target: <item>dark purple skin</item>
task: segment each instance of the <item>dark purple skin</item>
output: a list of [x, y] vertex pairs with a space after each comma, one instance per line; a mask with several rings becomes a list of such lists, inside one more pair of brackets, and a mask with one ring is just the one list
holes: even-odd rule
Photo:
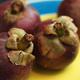
[[0, 36], [0, 80], [26, 80], [30, 73], [32, 69], [32, 67], [33, 61], [29, 62], [26, 66], [17, 66], [14, 64], [12, 64], [8, 57], [8, 52], [11, 50], [6, 49], [5, 45], [6, 43], [7, 38], [8, 40], [8, 35], [5, 31], [4, 33], [1, 33]]
[[[55, 59], [51, 58], [51, 59], [47, 57], [47, 54], [46, 56], [42, 56], [39, 50], [40, 45], [38, 48], [38, 39], [40, 35], [40, 34], [36, 36], [35, 36], [34, 40], [35, 38], [34, 42], [34, 46], [35, 44], [34, 49], [34, 54], [36, 58], [37, 63], [41, 66], [45, 68], [53, 70], [62, 69], [64, 68], [73, 62], [76, 57], [76, 56], [78, 52], [79, 42], [75, 42], [78, 44], [76, 47], [68, 45], [69, 44], [65, 44], [61, 42], [65, 48], [66, 50], [66, 51], [63, 55], [58, 58]], [[35, 34], [37, 34], [43, 31], [44, 28], [54, 22], [51, 21], [53, 20], [46, 20], [48, 21], [41, 22], [37, 27]], [[76, 38], [78, 38], [77, 34], [76, 33]]]
[[78, 28], [78, 34], [80, 38], [80, 0], [65, 0], [63, 1], [62, 2], [59, 7], [58, 10], [58, 16], [64, 15], [71, 16], [69, 17], [73, 18], [74, 21], [73, 21]]
[[5, 32], [9, 31], [10, 28], [15, 27], [24, 29], [27, 33], [33, 34], [34, 31], [37, 25], [41, 22], [40, 19], [38, 12], [31, 6], [29, 5], [28, 4], [25, 10], [24, 9], [25, 13], [25, 14], [21, 15], [24, 16], [18, 19], [17, 20], [14, 24], [7, 26], [4, 21], [3, 18], [3, 14], [5, 10], [7, 10], [10, 5], [12, 1], [8, 1], [0, 5], [0, 32]]

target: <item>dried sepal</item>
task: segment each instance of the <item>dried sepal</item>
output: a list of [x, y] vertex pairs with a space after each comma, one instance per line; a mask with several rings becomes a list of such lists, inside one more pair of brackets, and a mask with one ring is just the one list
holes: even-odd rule
[[65, 27], [68, 28], [72, 30], [72, 31], [76, 33], [78, 30], [78, 29], [74, 23], [71, 23]]
[[30, 62], [35, 59], [35, 55], [34, 57], [33, 55], [20, 50], [16, 51], [11, 51], [8, 53], [8, 57], [13, 64], [21, 66], [25, 66]]
[[18, 34], [20, 41], [21, 39], [26, 33], [23, 29], [17, 28], [11, 28], [8, 32], [9, 36], [11, 36], [13, 34], [17, 34], [17, 36]]
[[48, 40], [46, 36], [39, 36], [38, 41], [38, 47], [40, 52], [42, 56], [46, 56], [46, 55], [49, 51], [51, 47], [51, 41], [50, 39], [48, 43]]
[[53, 18], [52, 21], [55, 22], [55, 21], [59, 23], [62, 23], [65, 28], [68, 28], [75, 32], [79, 31], [78, 30], [74, 23], [73, 24], [73, 19], [67, 16], [60, 16], [60, 17], [54, 20]]
[[16, 22], [18, 16], [16, 15], [10, 14], [7, 10], [4, 12], [4, 16], [3, 16], [5, 24], [8, 25], [10, 25]]
[[52, 39], [51, 37], [51, 39], [45, 36], [40, 36], [38, 40], [38, 44], [39, 50], [42, 56], [46, 56], [46, 54], [48, 58], [52, 58], [55, 59], [63, 55], [65, 52], [66, 51], [64, 47], [59, 40], [59, 38], [54, 38]]
[[55, 23], [49, 25], [45, 27], [43, 33], [44, 31], [44, 34], [49, 36], [52, 35], [58, 37], [59, 35], [59, 37], [63, 35], [64, 35], [64, 29], [63, 24], [57, 22], [53, 22]]
[[19, 42], [19, 36], [15, 34], [12, 34], [8, 39], [6, 43], [6, 47], [10, 49], [18, 49], [17, 43]]
[[53, 35], [57, 36], [57, 32], [56, 34], [54, 26], [56, 23], [52, 23], [54, 24], [48, 25], [48, 26], [44, 28], [44, 34], [49, 35]]
[[77, 36], [72, 30], [68, 29], [67, 29], [69, 33], [69, 35], [65, 35], [61, 37], [60, 36], [60, 41], [62, 41], [62, 42], [70, 45], [77, 46], [77, 42], [79, 42], [78, 38], [76, 38]]
[[73, 20], [73, 19], [67, 16], [60, 16], [60, 17], [56, 19], [56, 21], [61, 23], [65, 26], [69, 25]]
[[56, 38], [54, 40], [53, 38], [51, 49], [47, 56], [49, 57], [47, 58], [53, 58], [54, 59], [58, 58], [63, 55], [66, 51], [66, 49], [65, 48], [59, 40], [60, 39]]
[[66, 28], [64, 34], [65, 35], [67, 36], [70, 35], [68, 28]]
[[31, 41], [30, 44], [24, 51], [27, 53], [31, 54], [33, 50], [34, 46], [34, 45]]

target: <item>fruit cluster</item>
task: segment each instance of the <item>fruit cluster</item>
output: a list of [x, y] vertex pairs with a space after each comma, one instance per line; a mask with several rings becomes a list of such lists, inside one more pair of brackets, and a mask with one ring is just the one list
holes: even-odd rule
[[0, 80], [26, 80], [32, 69], [32, 67], [34, 59], [36, 60], [39, 65], [45, 68], [53, 70], [65, 68], [67, 66], [71, 63], [72, 63], [76, 56], [78, 52], [79, 44], [79, 39], [77, 33], [77, 28], [73, 22], [73, 19], [67, 16], [60, 16], [60, 17], [56, 19], [52, 19], [41, 22], [40, 17], [38, 13], [33, 7], [28, 4], [23, 0], [16, 0], [12, 1], [8, 1], [0, 5], [0, 43]]

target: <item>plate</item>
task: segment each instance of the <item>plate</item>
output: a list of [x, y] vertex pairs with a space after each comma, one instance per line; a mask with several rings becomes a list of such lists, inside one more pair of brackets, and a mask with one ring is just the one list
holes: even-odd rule
[[[45, 69], [36, 64], [36, 62], [34, 63], [32, 72], [31, 73], [28, 79], [29, 80], [80, 80], [80, 49], [76, 58], [69, 66], [64, 69], [60, 70], [52, 70], [54, 71], [46, 69]], [[35, 6], [35, 9], [39, 12], [41, 19], [41, 21], [47, 20], [48, 19], [57, 18], [57, 13], [56, 15], [57, 11], [57, 10], [59, 6], [59, 5], [61, 2], [61, 0], [54, 0], [56, 1], [52, 0], [41, 0], [43, 1], [39, 0], [39, 1], [34, 0], [32, 1], [27, 2], [32, 5], [34, 8]]]

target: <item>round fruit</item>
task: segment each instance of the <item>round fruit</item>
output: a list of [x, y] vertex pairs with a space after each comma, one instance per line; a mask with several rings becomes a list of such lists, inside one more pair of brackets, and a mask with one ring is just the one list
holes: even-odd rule
[[62, 16], [56, 19], [52, 19], [42, 22], [37, 26], [35, 34], [35, 38], [34, 43], [35, 45], [34, 50], [34, 54], [36, 58], [37, 63], [43, 67], [48, 69], [52, 69], [52, 70], [65, 68], [67, 66], [71, 63], [72, 63], [76, 56], [78, 51], [79, 43], [79, 39], [77, 35], [77, 29], [75, 25], [74, 25], [72, 21], [74, 20], [69, 17], [65, 16]]
[[40, 18], [38, 13], [33, 7], [28, 4], [25, 4], [27, 3], [23, 0], [14, 0], [12, 1], [8, 1], [0, 5], [0, 32], [4, 32], [8, 31], [11, 27], [15, 27], [24, 29], [26, 32], [33, 34], [34, 30], [38, 23], [39, 25], [40, 21]]
[[[10, 35], [10, 38], [7, 32], [4, 32], [0, 34], [0, 80], [26, 80], [32, 69], [32, 67], [33, 61], [35, 57], [31, 54], [33, 49], [33, 44], [34, 43], [30, 42], [32, 36], [29, 34], [27, 35], [25, 34], [23, 38], [19, 38], [19, 35], [14, 33]], [[26, 50], [24, 46], [24, 49], [25, 50], [21, 49], [20, 45], [21, 46], [23, 46], [26, 45], [25, 46], [27, 47]], [[25, 35], [27, 36], [26, 39], [25, 38]], [[22, 40], [25, 44], [23, 42], [23, 45], [22, 44]], [[20, 32], [23, 31], [22, 29]], [[26, 43], [25, 40], [27, 40], [29, 41], [26, 41]], [[18, 28], [17, 29], [18, 31]]]
[[80, 38], [80, 5], [79, 7], [80, 3], [80, 0], [65, 0], [63, 1], [62, 2], [59, 7], [58, 10], [58, 16], [65, 15], [70, 17], [74, 19], [74, 21], [73, 21], [78, 28], [78, 34]]

